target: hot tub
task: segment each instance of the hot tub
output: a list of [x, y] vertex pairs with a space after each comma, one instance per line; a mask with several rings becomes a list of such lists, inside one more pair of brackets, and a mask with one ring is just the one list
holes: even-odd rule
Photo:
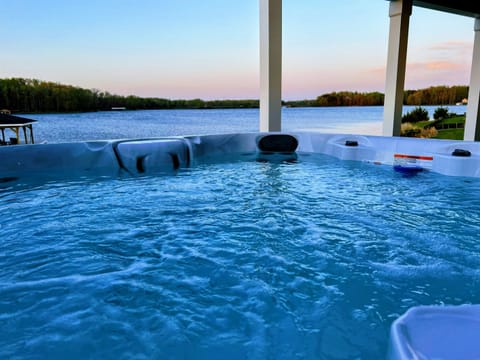
[[[0, 197], [2, 239], [0, 261], [0, 358], [28, 357], [53, 358], [177, 358], [374, 359], [387, 357], [390, 327], [408, 309], [420, 305], [479, 303], [478, 225], [480, 218], [478, 167], [476, 159], [479, 150], [477, 143], [306, 133], [282, 134], [240, 134], [36, 145], [0, 148], [2, 155]], [[415, 175], [393, 170], [395, 166], [422, 168]], [[289, 135], [283, 139], [273, 138], [266, 145], [261, 139], [271, 135]], [[453, 155], [456, 149], [468, 151], [470, 156]]]
[[[1, 148], [2, 160], [0, 167], [0, 173], [3, 178], [33, 175], [48, 176], [58, 176], [64, 174], [91, 175], [115, 175], [122, 171], [133, 174], [175, 170], [181, 167], [187, 167], [206, 158], [227, 158], [243, 154], [246, 158], [258, 151], [257, 144], [258, 140], [270, 134], [254, 133], [163, 138], [159, 139], [137, 139], [15, 146]], [[475, 142], [463, 142], [444, 140], [403, 138], [371, 136], [324, 134], [315, 133], [294, 133], [282, 135], [294, 137], [298, 142], [297, 153], [326, 154], [342, 160], [353, 160], [387, 165], [412, 166], [446, 175], [476, 177], [480, 177], [480, 164], [479, 160], [480, 144]]]

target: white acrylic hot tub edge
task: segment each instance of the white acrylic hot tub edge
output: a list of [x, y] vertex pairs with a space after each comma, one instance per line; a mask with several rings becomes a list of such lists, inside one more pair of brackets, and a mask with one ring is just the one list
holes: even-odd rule
[[422, 359], [480, 359], [480, 305], [438, 306], [420, 306], [409, 309], [405, 314], [401, 316], [392, 324], [391, 330], [388, 359], [393, 360]]
[[[140, 157], [147, 160], [142, 162], [141, 170], [147, 172], [151, 170], [172, 170], [176, 166], [187, 167], [206, 158], [220, 158], [238, 154], [253, 154], [257, 151], [256, 144], [259, 137], [274, 133], [237, 133], [230, 134], [144, 139], [111, 140], [67, 143], [7, 146], [0, 148], [0, 177], [16, 176], [38, 174], [76, 172], [74, 173], [115, 174], [123, 170], [133, 173], [139, 172], [136, 165]], [[326, 154], [343, 160], [364, 161], [382, 164], [393, 165], [398, 161], [413, 163], [427, 170], [450, 176], [480, 177], [480, 143], [462, 141], [427, 139], [337, 134], [329, 134], [310, 132], [283, 132], [296, 137], [299, 143], [297, 153], [315, 153]], [[471, 151], [471, 157], [458, 157], [451, 154], [456, 149]], [[359, 146], [347, 146], [346, 141], [357, 142]]]

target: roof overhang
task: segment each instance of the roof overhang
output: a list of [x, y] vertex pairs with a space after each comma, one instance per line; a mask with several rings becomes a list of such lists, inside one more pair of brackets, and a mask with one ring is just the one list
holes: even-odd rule
[[0, 124], [0, 128], [19, 128], [28, 126], [33, 124], [33, 122], [29, 122], [31, 123], [24, 123], [20, 124], [16, 123], [9, 124], [7, 123], [3, 124], [3, 123]]
[[[479, 18], [480, 16], [480, 2], [477, 0], [413, 0], [413, 5], [425, 8], [466, 16], [470, 17]], [[391, 1], [396, 1], [394, 0], [388, 0]]]
[[32, 124], [37, 121], [35, 120], [26, 118], [7, 114], [0, 113], [0, 127], [4, 128], [13, 127], [22, 127], [27, 126]]

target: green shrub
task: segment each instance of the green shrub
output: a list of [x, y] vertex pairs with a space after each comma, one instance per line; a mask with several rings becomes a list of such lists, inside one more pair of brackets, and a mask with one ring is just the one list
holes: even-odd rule
[[417, 137], [420, 135], [421, 129], [415, 126], [411, 123], [409, 122], [405, 122], [407, 123], [402, 123], [401, 128], [401, 136], [408, 137]]
[[428, 114], [427, 110], [419, 106], [402, 116], [402, 123], [410, 122], [411, 123], [415, 123], [420, 121], [429, 120]]
[[419, 127], [418, 126], [411, 123], [405, 123], [401, 124], [401, 136], [409, 137], [426, 138], [433, 138], [437, 136], [438, 132], [436, 128], [432, 127], [427, 128]]
[[450, 114], [449, 113], [448, 108], [440, 107], [438, 107], [435, 111], [433, 115], [433, 117], [435, 120], [444, 119], [448, 118]]

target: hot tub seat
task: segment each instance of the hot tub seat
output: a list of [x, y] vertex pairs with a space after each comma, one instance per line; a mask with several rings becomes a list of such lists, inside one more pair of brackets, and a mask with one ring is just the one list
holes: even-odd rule
[[419, 306], [410, 309], [393, 323], [391, 330], [389, 360], [420, 359], [441, 359], [445, 360], [472, 359], [480, 359], [480, 305], [461, 305], [459, 306]]

